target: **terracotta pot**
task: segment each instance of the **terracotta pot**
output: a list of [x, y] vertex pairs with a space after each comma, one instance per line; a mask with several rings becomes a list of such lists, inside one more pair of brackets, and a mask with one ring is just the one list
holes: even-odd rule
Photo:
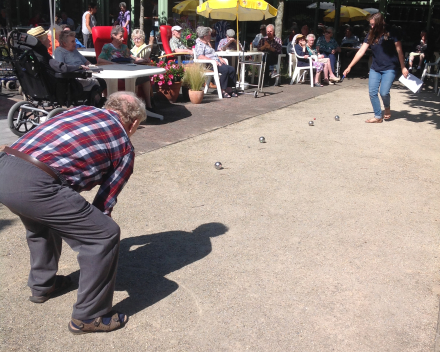
[[165, 99], [165, 98], [169, 101], [173, 103], [177, 101], [179, 94], [181, 86], [181, 82], [173, 82], [173, 84], [171, 85], [164, 84], [160, 86], [156, 84], [157, 95]]
[[189, 91], [189, 95], [190, 101], [194, 104], [199, 104], [202, 102], [204, 95], [204, 91], [194, 91], [190, 89]]

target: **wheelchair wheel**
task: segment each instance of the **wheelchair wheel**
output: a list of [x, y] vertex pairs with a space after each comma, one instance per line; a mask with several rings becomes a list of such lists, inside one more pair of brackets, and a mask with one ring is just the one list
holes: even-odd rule
[[16, 88], [16, 82], [11, 80], [12, 81], [8, 81], [6, 84], [6, 88], [9, 90], [15, 90]]
[[41, 119], [46, 119], [47, 113], [46, 114], [41, 111], [41, 109], [37, 109], [40, 111], [32, 110], [36, 108], [32, 104], [27, 101], [21, 101], [13, 105], [9, 111], [8, 116], [8, 123], [9, 127], [14, 134], [20, 137], [29, 131], [37, 126], [41, 123]]
[[46, 121], [50, 119], [63, 112], [69, 110], [66, 108], [56, 108], [54, 109], [48, 114], [46, 119], [44, 120]]

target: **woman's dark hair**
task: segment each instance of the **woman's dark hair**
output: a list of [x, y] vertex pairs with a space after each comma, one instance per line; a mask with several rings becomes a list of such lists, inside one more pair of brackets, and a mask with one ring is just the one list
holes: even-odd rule
[[370, 16], [369, 21], [374, 20], [374, 24], [373, 28], [370, 28], [368, 36], [368, 44], [370, 45], [378, 43], [378, 42], [382, 36], [386, 36], [385, 37], [386, 40], [388, 36], [388, 34], [386, 30], [386, 24], [383, 15], [379, 12]]
[[90, 2], [88, 7], [89, 9], [89, 10], [94, 8], [97, 7], [97, 3], [93, 2]]

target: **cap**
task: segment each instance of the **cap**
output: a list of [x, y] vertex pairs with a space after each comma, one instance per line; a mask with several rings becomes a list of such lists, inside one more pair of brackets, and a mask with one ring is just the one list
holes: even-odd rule
[[229, 37], [231, 37], [231, 38], [235, 36], [235, 31], [233, 29], [229, 29], [226, 31], [226, 35]]
[[35, 37], [39, 37], [47, 34], [49, 31], [44, 30], [44, 28], [40, 26], [33, 28], [28, 31], [27, 30], [27, 34], [31, 35]]
[[177, 26], [173, 26], [171, 30], [174, 31], [181, 31], [182, 29], [182, 27], [175, 25]]
[[262, 29], [266, 29], [266, 25], [264, 24], [263, 23], [260, 27], [260, 31]]

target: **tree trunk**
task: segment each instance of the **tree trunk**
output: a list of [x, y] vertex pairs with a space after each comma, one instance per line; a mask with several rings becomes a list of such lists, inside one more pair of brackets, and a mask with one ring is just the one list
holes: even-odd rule
[[139, 28], [142, 30], [144, 30], [144, 9], [143, 0], [140, 0], [140, 5], [139, 22]]
[[282, 41], [282, 33], [283, 27], [282, 29], [283, 24], [284, 10], [284, 0], [279, 0], [277, 18], [276, 16], [275, 23], [275, 36], [281, 39]]

